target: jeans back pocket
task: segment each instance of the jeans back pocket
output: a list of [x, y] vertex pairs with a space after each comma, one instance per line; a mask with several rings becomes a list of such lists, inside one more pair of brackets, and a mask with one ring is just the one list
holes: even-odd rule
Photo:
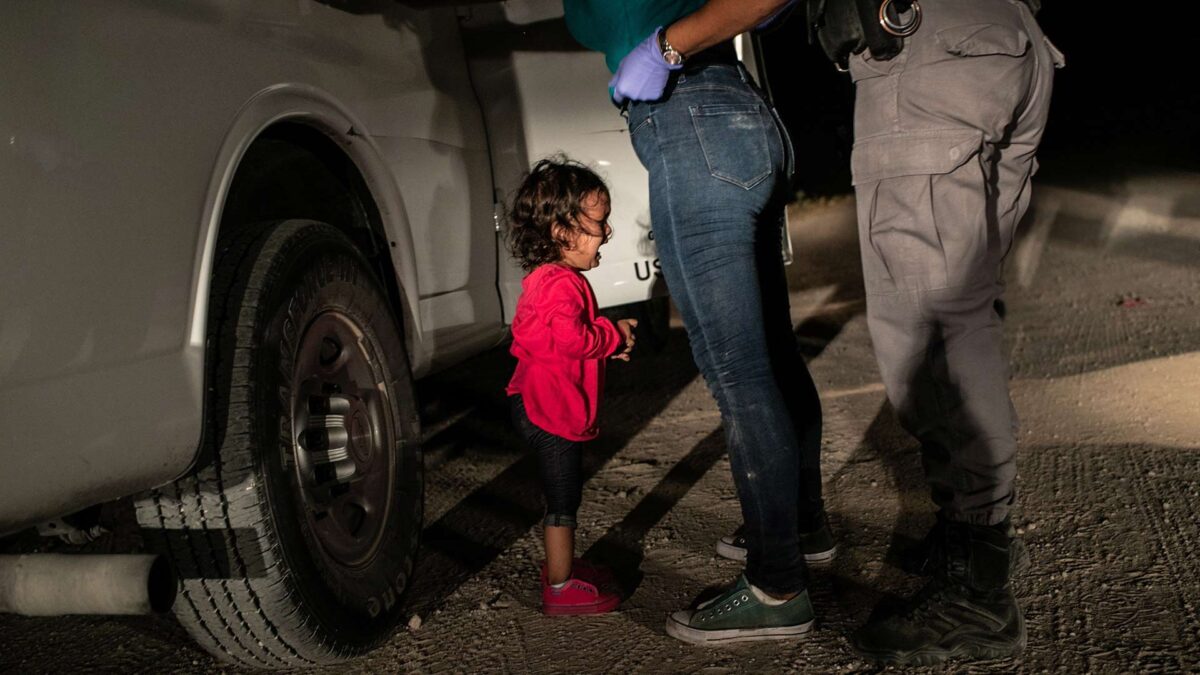
[[756, 186], [773, 172], [767, 134], [771, 119], [761, 103], [741, 104], [719, 104], [690, 106], [689, 110], [709, 171], [713, 177], [748, 190]]

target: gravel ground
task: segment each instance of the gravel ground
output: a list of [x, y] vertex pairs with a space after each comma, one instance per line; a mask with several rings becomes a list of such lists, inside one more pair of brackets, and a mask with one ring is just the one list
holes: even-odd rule
[[[677, 322], [666, 350], [611, 368], [605, 435], [589, 447], [578, 550], [611, 565], [634, 591], [615, 614], [589, 618], [546, 618], [538, 610], [537, 566], [541, 558], [536, 464], [523, 455], [509, 426], [501, 390], [512, 364], [502, 348], [422, 383], [428, 451], [427, 526], [415, 584], [404, 600], [413, 620], [379, 651], [330, 672], [823, 672], [875, 670], [851, 654], [844, 638], [881, 598], [908, 594], [921, 583], [894, 566], [896, 549], [922, 535], [933, 519], [914, 442], [901, 431], [884, 399], [866, 331], [851, 198], [843, 197], [802, 205], [791, 214], [797, 260], [789, 269], [797, 330], [824, 398], [826, 498], [840, 549], [835, 565], [812, 569], [811, 589], [819, 620], [817, 630], [801, 641], [711, 649], [685, 645], [664, 635], [663, 619], [703, 589], [733, 580], [740, 565], [715, 557], [712, 544], [740, 519], [715, 405], [696, 372]], [[1200, 670], [1200, 528], [1193, 514], [1200, 508], [1200, 311], [1200, 202], [1200, 179], [1188, 175], [1139, 176], [1088, 189], [1042, 186], [1035, 212], [1012, 257], [1006, 312], [1014, 399], [1022, 418], [1018, 524], [1031, 552], [1032, 568], [1015, 583], [1029, 629], [1029, 648], [1020, 660], [948, 665], [930, 672], [1159, 672]], [[153, 617], [32, 619], [0, 615], [0, 672], [229, 672], [194, 646], [173, 620]]]

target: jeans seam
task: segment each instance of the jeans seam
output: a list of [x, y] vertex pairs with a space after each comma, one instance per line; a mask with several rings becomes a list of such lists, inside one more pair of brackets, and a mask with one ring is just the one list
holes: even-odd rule
[[795, 157], [790, 135], [786, 129], [775, 107], [766, 101], [767, 108], [775, 122], [776, 131], [781, 143], [784, 156], [784, 170], [789, 183], [795, 174]]
[[647, 114], [646, 118], [637, 123], [637, 126], [630, 129], [629, 134], [630, 132], [631, 137], [646, 126], [652, 123], [653, 119], [653, 114]]
[[744, 89], [725, 85], [707, 84], [697, 84], [697, 85], [677, 87], [672, 93], [674, 95], [683, 93], [684, 94], [692, 92], [705, 91], [713, 91], [726, 92], [757, 98], [753, 91], [748, 91]]
[[[670, 172], [659, 138], [655, 137], [656, 148], [665, 186], [664, 193], [670, 222], [668, 227], [675, 267], [680, 272], [679, 277], [680, 282], [683, 287], [679, 292], [685, 297], [693, 315], [699, 324], [699, 319], [695, 315], [695, 309], [696, 305], [692, 296], [692, 290], [687, 274], [683, 273], [684, 267], [681, 255], [676, 211], [672, 196]], [[705, 360], [709, 359], [709, 344], [701, 324], [696, 326], [702, 341]], [[708, 378], [702, 374], [706, 371], [712, 371], [716, 368], [706, 368], [702, 363], [696, 363], [707, 384]], [[695, 353], [693, 348], [693, 358], [695, 361]], [[677, 292], [672, 290], [673, 296]]]

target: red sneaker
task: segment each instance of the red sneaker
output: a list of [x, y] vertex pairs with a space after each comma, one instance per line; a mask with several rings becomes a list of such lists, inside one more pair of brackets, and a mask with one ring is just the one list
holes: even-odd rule
[[[613, 574], [607, 567], [593, 564], [581, 558], [574, 558], [572, 563], [571, 576], [597, 586], [609, 586], [616, 580]], [[544, 560], [541, 567], [540, 581], [544, 586], [547, 582], [547, 566]]]
[[598, 614], [610, 612], [618, 606], [620, 599], [618, 595], [600, 590], [593, 584], [574, 577], [567, 580], [563, 586], [557, 589], [543, 581], [543, 613], [551, 616]]

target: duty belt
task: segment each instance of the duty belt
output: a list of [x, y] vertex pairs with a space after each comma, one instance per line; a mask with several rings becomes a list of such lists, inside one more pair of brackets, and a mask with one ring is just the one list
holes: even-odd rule
[[[889, 60], [899, 54], [903, 47], [903, 39], [915, 33], [920, 26], [922, 14], [920, 0], [807, 0], [807, 8], [810, 43], [818, 43], [838, 68], [844, 70], [850, 56], [869, 49], [873, 60]], [[1040, 6], [1040, 0], [1020, 0], [1036, 14]]]

